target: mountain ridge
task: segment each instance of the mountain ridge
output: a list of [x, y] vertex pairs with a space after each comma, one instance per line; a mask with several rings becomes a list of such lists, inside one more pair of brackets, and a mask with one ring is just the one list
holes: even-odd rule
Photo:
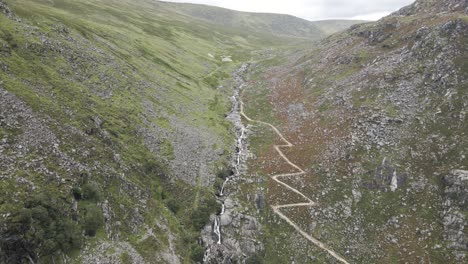
[[275, 35], [308, 39], [312, 39], [316, 40], [345, 29], [352, 25], [364, 22], [357, 20], [334, 20], [312, 21], [307, 20], [286, 14], [261, 13], [251, 12], [237, 11], [224, 8], [198, 4], [184, 3], [178, 3], [159, 1], [164, 6], [170, 6], [182, 13], [206, 21], [219, 25], [230, 27], [236, 27]]

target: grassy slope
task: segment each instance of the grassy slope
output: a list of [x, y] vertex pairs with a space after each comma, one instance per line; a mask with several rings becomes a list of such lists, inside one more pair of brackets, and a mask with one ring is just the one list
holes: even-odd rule
[[[286, 40], [273, 37], [259, 37], [251, 33], [202, 22], [159, 7], [159, 3], [150, 1], [113, 1], [109, 0], [71, 1], [62, 0], [46, 1], [15, 0], [7, 2], [20, 21], [0, 15], [0, 35], [2, 50], [0, 78], [2, 87], [24, 102], [60, 141], [59, 151], [88, 169], [70, 168], [58, 162], [56, 157], [49, 152], [51, 142], [45, 143], [6, 174], [0, 185], [1, 193], [11, 194], [0, 198], [0, 214], [12, 216], [2, 219], [2, 228], [11, 227], [20, 221], [25, 226], [42, 224], [35, 215], [19, 215], [20, 211], [28, 212], [39, 206], [46, 206], [73, 216], [72, 225], [82, 230], [92, 212], [101, 210], [102, 201], [106, 200], [112, 209], [112, 220], [104, 226], [122, 239], [128, 238], [131, 245], [149, 262], [159, 262], [161, 254], [175, 249], [184, 263], [200, 257], [200, 249], [195, 242], [200, 226], [216, 208], [209, 188], [189, 185], [172, 177], [169, 165], [174, 151], [170, 141], [164, 141], [158, 151], [149, 151], [141, 131], [154, 125], [167, 135], [174, 131], [170, 120], [175, 120], [213, 135], [218, 145], [229, 153], [232, 137], [229, 126], [223, 118], [229, 107], [227, 99], [231, 91], [215, 89], [240, 62], [250, 59], [250, 50], [285, 43]], [[15, 155], [14, 142], [19, 142], [23, 131], [1, 127], [0, 135], [14, 143], [3, 153]], [[37, 251], [42, 253], [43, 261], [58, 261], [57, 238], [50, 234], [52, 253], [39, 244]], [[38, 157], [45, 157], [43, 162], [49, 171], [61, 176], [56, 180], [52, 180], [38, 170], [24, 165]], [[74, 199], [72, 194], [88, 189], [89, 185], [98, 185], [98, 198]], [[99, 228], [96, 237], [85, 237], [88, 245], [97, 245], [108, 238], [102, 224], [96, 223]], [[18, 177], [34, 183], [35, 189], [29, 189], [15, 181]], [[220, 63], [220, 55], [231, 55], [235, 62], [228, 64]], [[146, 229], [152, 229], [155, 235], [140, 241]], [[45, 193], [51, 198], [52, 202], [37, 196]], [[62, 221], [64, 217], [49, 213], [50, 217]], [[171, 233], [175, 238], [175, 246], [168, 243]], [[25, 128], [27, 120], [20, 120], [20, 126]], [[122, 253], [121, 258], [128, 260], [128, 253]], [[96, 120], [101, 120], [102, 124], [96, 126]], [[110, 253], [121, 252], [111, 248]], [[211, 59], [208, 52], [217, 57]], [[74, 250], [62, 248], [68, 253]]]

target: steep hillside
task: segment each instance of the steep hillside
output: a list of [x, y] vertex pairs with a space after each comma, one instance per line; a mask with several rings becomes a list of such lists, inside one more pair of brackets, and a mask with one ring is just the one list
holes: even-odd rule
[[176, 10], [191, 17], [197, 18], [221, 26], [231, 28], [236, 28], [262, 34], [317, 40], [329, 35], [348, 28], [353, 25], [359, 23], [363, 21], [347, 20], [329, 20], [312, 22], [289, 15], [261, 13], [254, 13], [234, 11], [227, 9], [205, 5], [191, 4], [180, 4], [178, 3], [160, 2], [161, 8], [167, 8], [171, 10]]
[[[312, 236], [350, 263], [466, 263], [468, 251], [467, 212], [468, 138], [468, 122], [466, 115], [468, 103], [468, 16], [467, 1], [426, 1], [422, 0], [375, 23], [362, 24], [326, 39], [311, 50], [285, 53], [255, 66], [243, 95], [247, 117], [274, 125], [291, 146], [266, 124], [245, 120], [251, 127], [250, 145], [253, 152], [246, 178], [254, 182], [242, 186], [239, 197], [252, 206], [252, 211], [260, 210], [256, 219], [262, 219], [264, 251], [261, 255], [269, 263], [333, 263], [339, 259], [318, 247], [305, 234]], [[279, 152], [274, 145], [282, 145]]]
[[[398, 263], [462, 263], [467, 261], [468, 124], [467, 119], [468, 6], [466, 0], [431, 1], [421, 0], [377, 22], [356, 25], [338, 34], [350, 24], [341, 21], [311, 22], [289, 16], [238, 12], [214, 7], [143, 0], [0, 0], [0, 263]], [[312, 41], [336, 33], [320, 42]]]
[[127, 1], [97, 0], [85, 1], [59, 0], [49, 1], [16, 0], [0, 2], [0, 263], [187, 263], [201, 261], [205, 248], [199, 241], [200, 231], [220, 207], [215, 201], [213, 185], [221, 180], [215, 175], [223, 175], [228, 169], [234, 149], [235, 135], [231, 123], [224, 118], [231, 106], [228, 98], [232, 95], [230, 72], [254, 55], [249, 52], [264, 47], [275, 47], [291, 40], [218, 26], [182, 15], [175, 10], [159, 8], [160, 4], [154, 1]]

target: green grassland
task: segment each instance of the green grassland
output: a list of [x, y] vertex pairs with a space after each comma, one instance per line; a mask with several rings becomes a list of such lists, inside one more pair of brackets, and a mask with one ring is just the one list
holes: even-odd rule
[[[50, 154], [45, 146], [23, 158], [23, 163], [31, 162], [38, 157], [45, 157], [43, 161], [48, 170], [64, 179], [58, 182], [49, 178], [40, 171], [20, 165], [1, 184], [0, 213], [10, 217], [2, 218], [2, 234], [9, 237], [20, 236], [15, 245], [2, 241], [3, 257], [17, 258], [19, 262], [28, 261], [27, 257], [43, 263], [60, 263], [63, 253], [80, 262], [79, 249], [85, 244], [93, 247], [111, 238], [109, 231], [128, 241], [147, 262], [159, 261], [160, 252], [169, 250], [168, 233], [175, 237], [174, 248], [184, 263], [199, 261], [203, 250], [197, 242], [200, 230], [208, 220], [210, 214], [219, 210], [214, 200], [212, 187], [200, 185], [198, 179], [193, 179], [191, 184], [173, 177], [169, 166], [175, 152], [170, 137], [163, 141], [158, 152], [150, 151], [141, 136], [141, 130], [153, 125], [169, 133], [175, 132], [170, 119], [176, 119], [188, 126], [207, 131], [217, 139], [214, 148], [224, 149], [225, 153], [216, 164], [223, 164], [232, 150], [233, 136], [230, 125], [223, 117], [230, 107], [228, 98], [231, 94], [229, 78], [232, 71], [251, 57], [250, 51], [268, 46], [284, 45], [288, 40], [214, 25], [182, 15], [151, 1], [105, 1], [33, 1], [6, 1], [14, 14], [13, 19], [0, 14], [1, 87], [25, 103], [60, 140], [59, 150], [92, 171], [70, 170], [59, 164], [60, 158]], [[19, 141], [23, 131], [1, 126], [0, 135], [13, 144]], [[109, 204], [112, 209], [112, 220], [121, 224], [105, 222], [102, 212], [103, 204]], [[32, 182], [35, 187], [32, 191], [27, 186], [16, 183], [18, 177]], [[125, 252], [120, 257], [123, 263], [132, 262], [130, 255]], [[130, 209], [140, 207], [141, 223]], [[223, 55], [232, 56], [233, 63], [220, 62]], [[148, 228], [153, 230], [154, 236], [141, 240]], [[11, 147], [1, 154], [13, 154], [15, 150]], [[128, 224], [137, 221], [139, 226]], [[80, 152], [90, 152], [84, 157]], [[15, 254], [12, 247], [19, 248]]]

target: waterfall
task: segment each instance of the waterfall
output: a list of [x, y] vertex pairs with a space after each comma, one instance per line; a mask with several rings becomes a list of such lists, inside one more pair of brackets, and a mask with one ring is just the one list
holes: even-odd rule
[[217, 238], [216, 244], [208, 245], [203, 258], [203, 263], [206, 263], [209, 259], [214, 246], [222, 244], [221, 216], [226, 212], [224, 201], [226, 198], [225, 189], [228, 183], [233, 180], [241, 174], [241, 170], [240, 167], [242, 163], [243, 150], [245, 149], [246, 129], [241, 121], [240, 108], [240, 92], [245, 85], [241, 76], [247, 69], [248, 65], [244, 64], [240, 69], [235, 72], [233, 76], [235, 81], [234, 93], [231, 97], [232, 107], [227, 119], [233, 123], [236, 130], [236, 134], [237, 138], [235, 144], [236, 153], [234, 153], [231, 167], [233, 167], [234, 174], [227, 177], [224, 181], [218, 193], [217, 198], [221, 205], [221, 212], [215, 216], [212, 226], [212, 232]]
[[220, 220], [218, 215], [216, 218], [215, 216], [214, 227], [213, 225], [214, 232], [218, 237], [218, 239], [217, 244], [221, 244], [221, 239], [220, 224]]

